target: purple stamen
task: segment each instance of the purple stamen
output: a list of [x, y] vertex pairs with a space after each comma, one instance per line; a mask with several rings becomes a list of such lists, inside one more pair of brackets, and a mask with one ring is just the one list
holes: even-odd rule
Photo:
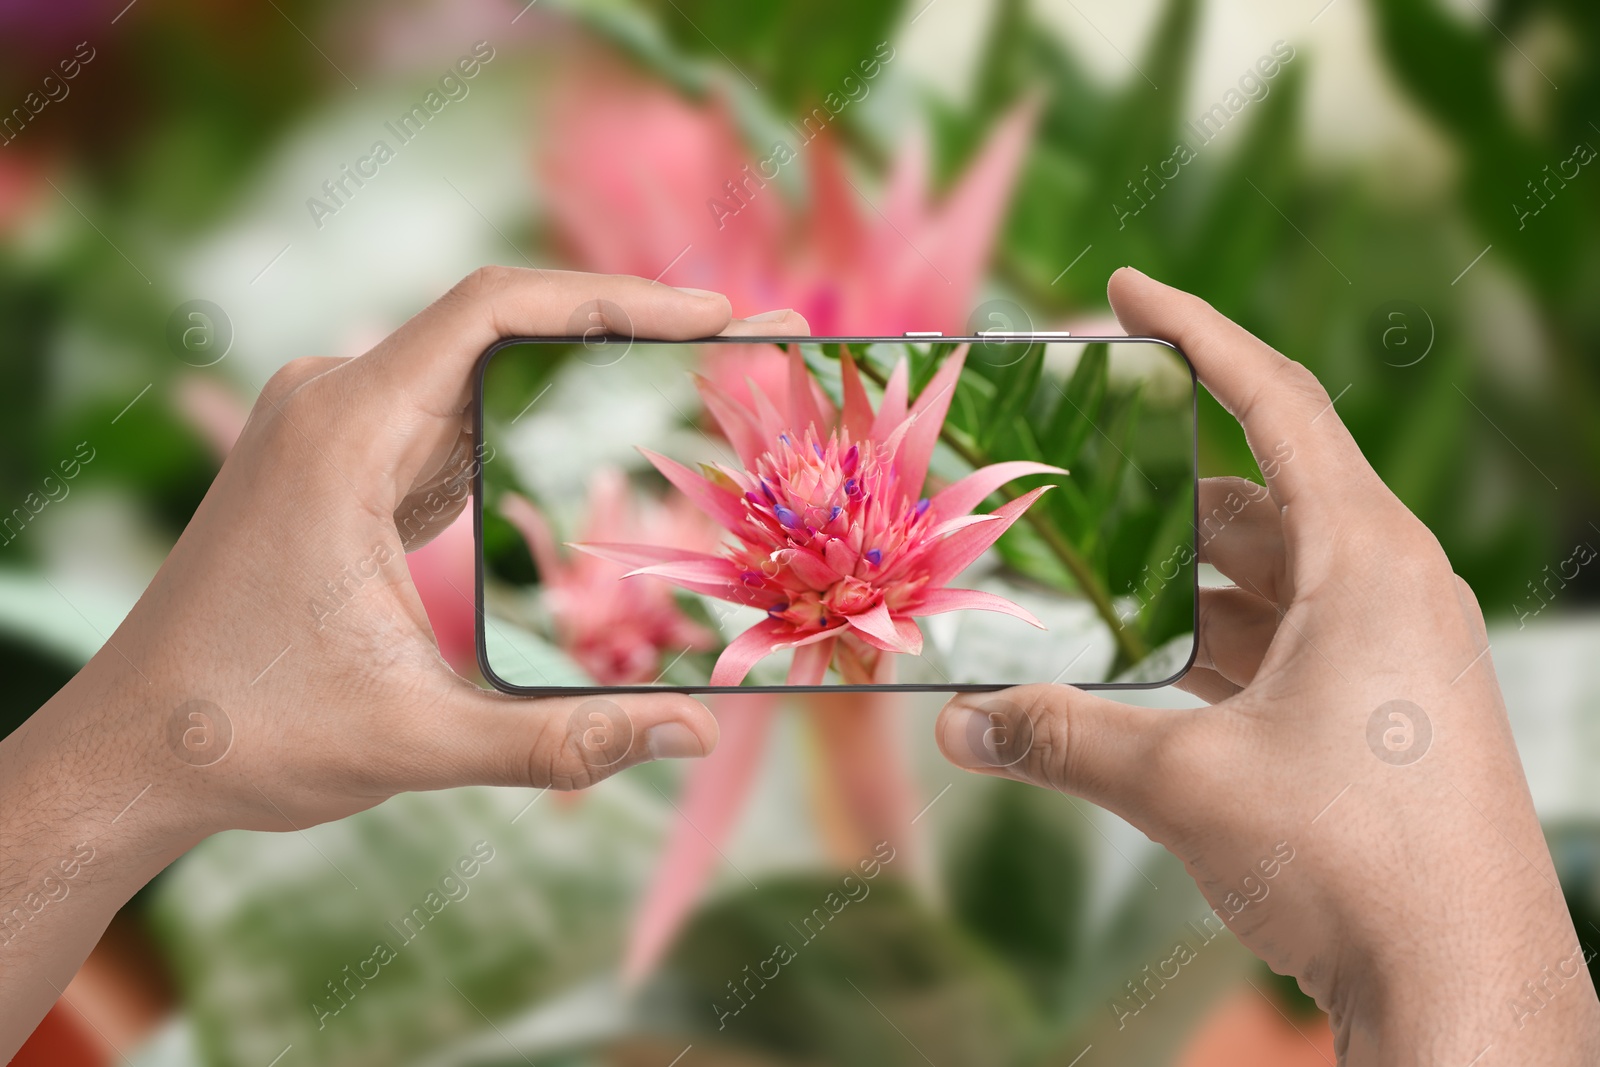
[[789, 601], [784, 601], [768, 607], [767, 611], [768, 617], [775, 617], [788, 610], [790, 606]]
[[854, 478], [848, 478], [844, 483], [844, 490], [847, 497], [853, 499], [858, 498], [863, 494], [858, 480]]
[[781, 525], [792, 530], [800, 529], [803, 525], [800, 516], [793, 510], [782, 505], [777, 505], [774, 510], [777, 518]]
[[823, 461], [824, 457], [824, 452], [820, 444], [813, 442], [813, 449], [818, 459]]
[[866, 552], [864, 555], [868, 562], [875, 567], [881, 564], [882, 556], [881, 550], [875, 548]]
[[931, 502], [929, 498], [921, 498], [915, 506], [914, 513], [914, 517], [921, 517], [928, 509]]
[[744, 498], [753, 505], [758, 507], [763, 506], [764, 502], [763, 498], [752, 491], [748, 491], [744, 494]]
[[773, 491], [763, 477], [760, 483], [764, 495], [769, 503], [776, 503], [776, 497]]
[[789, 437], [786, 433], [780, 433], [779, 440], [786, 446], [793, 446]]
[[830, 523], [839, 517], [843, 509], [842, 506], [834, 505], [831, 510], [828, 521]]
[[753, 570], [744, 570], [740, 576], [741, 580], [748, 586], [758, 586], [762, 584], [762, 576], [760, 572]]

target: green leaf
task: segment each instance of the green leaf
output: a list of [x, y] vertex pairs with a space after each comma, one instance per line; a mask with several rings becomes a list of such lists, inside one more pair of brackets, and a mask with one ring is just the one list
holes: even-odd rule
[[781, 1062], [841, 1065], [925, 1067], [924, 1050], [935, 1050], [940, 1067], [1004, 1064], [1016, 1056], [1036, 1025], [1025, 991], [997, 958], [960, 928], [932, 912], [892, 870], [880, 868], [874, 880], [860, 872], [762, 877], [760, 889], [741, 891], [699, 912], [681, 936], [660, 979], [646, 994], [661, 1005], [662, 1026], [700, 1051], [753, 1049]]
[[[1021, 358], [1010, 365], [999, 369], [995, 394], [983, 418], [978, 440], [980, 448], [989, 449], [1003, 431], [1013, 429], [1015, 422], [1031, 401], [1038, 386], [1043, 369], [1046, 346], [1041, 341], [1029, 345]], [[999, 346], [1004, 350], [1014, 349], [1014, 345]]]
[[1041, 450], [1047, 461], [1071, 469], [1077, 460], [1081, 448], [1094, 426], [1094, 418], [1104, 401], [1109, 383], [1109, 346], [1103, 343], [1086, 346], [1064, 390], [1041, 440]]
[[993, 778], [958, 822], [945, 849], [945, 877], [950, 908], [957, 919], [1007, 961], [1028, 981], [1041, 1005], [1052, 1003], [1061, 993], [1082, 941], [1089, 884], [1089, 865], [1082, 837], [1083, 822], [1054, 794]]

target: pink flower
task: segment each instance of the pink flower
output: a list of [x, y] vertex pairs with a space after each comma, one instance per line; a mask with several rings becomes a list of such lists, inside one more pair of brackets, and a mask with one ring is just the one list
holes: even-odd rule
[[849, 354], [842, 358], [844, 411], [824, 414], [799, 348], [791, 349], [787, 413], [782, 411], [752, 382], [753, 406], [744, 406], [711, 381], [699, 379], [703, 399], [745, 466], [704, 465], [700, 474], [652, 451], [643, 453], [686, 498], [723, 525], [733, 538], [719, 555], [648, 544], [588, 543], [575, 546], [594, 556], [630, 566], [627, 576], [654, 576], [695, 592], [766, 611], [767, 618], [740, 634], [720, 653], [710, 683], [736, 687], [759, 660], [780, 650], [795, 650], [787, 681], [801, 686], [818, 684], [831, 662], [847, 682], [887, 681], [892, 667], [884, 653], [921, 654], [922, 634], [914, 618], [965, 609], [999, 611], [1043, 627], [1029, 612], [1005, 598], [977, 590], [948, 588], [948, 583], [987, 550], [1048, 487], [1040, 487], [987, 514], [972, 514], [972, 509], [1003, 485], [1023, 475], [1068, 472], [1042, 463], [1017, 461], [984, 466], [931, 496], [923, 495], [928, 466], [967, 353], [964, 345], [946, 360], [909, 408], [906, 361], [896, 365], [875, 413]]
[[[621, 583], [626, 568], [592, 555], [561, 554], [542, 514], [525, 498], [509, 493], [501, 497], [500, 511], [523, 535], [538, 566], [547, 607], [553, 618], [560, 646], [600, 685], [623, 685], [655, 682], [662, 668], [662, 655], [714, 647], [716, 636], [681, 611], [669, 587], [655, 583]], [[664, 545], [684, 549], [705, 547], [715, 541], [715, 532], [685, 499], [638, 514], [629, 496], [625, 476], [614, 468], [604, 468], [591, 479], [583, 537], [605, 539], [635, 537], [649, 533]]]
[[[693, 104], [602, 55], [585, 53], [548, 99], [546, 131], [536, 163], [555, 235], [578, 265], [587, 270], [635, 274], [727, 293], [738, 316], [786, 306], [802, 313], [817, 334], [962, 330], [973, 304], [1038, 109], [1026, 102], [999, 123], [968, 169], [941, 199], [931, 196], [927, 139], [915, 133], [895, 156], [878, 206], [865, 202], [848, 173], [831, 127], [803, 138], [791, 128], [784, 143], [793, 154], [784, 171], [803, 167], [810, 196], [803, 207], [791, 202], [773, 175], [774, 145], [748, 150], [723, 99]], [[709, 352], [713, 379], [734, 353]], [[742, 394], [742, 369], [728, 388]]]

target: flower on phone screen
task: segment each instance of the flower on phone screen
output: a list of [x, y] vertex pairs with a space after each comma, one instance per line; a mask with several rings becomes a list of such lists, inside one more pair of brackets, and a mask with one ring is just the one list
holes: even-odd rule
[[923, 638], [915, 618], [966, 609], [1003, 612], [1043, 628], [1033, 615], [1005, 597], [979, 590], [950, 588], [948, 584], [992, 545], [1050, 486], [1036, 488], [986, 514], [972, 511], [988, 496], [1019, 476], [1068, 472], [1042, 463], [1015, 460], [981, 467], [929, 496], [924, 492], [929, 464], [964, 363], [965, 345], [949, 356], [914, 401], [908, 399], [908, 366], [899, 360], [874, 411], [852, 357], [842, 355], [843, 410], [835, 413], [820, 395], [797, 347], [790, 350], [786, 411], [753, 382], [749, 405], [704, 377], [697, 380], [706, 408], [738, 453], [742, 465], [706, 464], [697, 472], [663, 455], [640, 449], [660, 473], [696, 507], [719, 522], [732, 537], [719, 553], [710, 553], [659, 544], [584, 542], [574, 548], [630, 568], [624, 577], [656, 577], [686, 590], [764, 611], [766, 617], [734, 638], [721, 652], [709, 681], [716, 686], [737, 686], [759, 660], [782, 650], [794, 650], [788, 684], [820, 684], [831, 663], [845, 682], [887, 681], [893, 654], [921, 654]]

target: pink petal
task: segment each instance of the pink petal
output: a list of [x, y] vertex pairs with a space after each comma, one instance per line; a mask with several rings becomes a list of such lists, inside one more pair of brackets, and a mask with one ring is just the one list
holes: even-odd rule
[[843, 406], [842, 423], [854, 442], [859, 443], [867, 439], [872, 431], [874, 416], [870, 401], [862, 384], [859, 371], [851, 355], [846, 351], [841, 353], [841, 375]]
[[[818, 739], [825, 775], [818, 795], [836, 799], [833, 818], [823, 826], [830, 849], [843, 865], [851, 865], [881, 842], [888, 841], [899, 854], [895, 862], [916, 870], [913, 818], [921, 807], [907, 756], [914, 750], [905, 729], [913, 720], [904, 713], [904, 698], [898, 693], [879, 691], [810, 694], [802, 697]], [[892, 665], [896, 657], [884, 656], [880, 660]]]
[[724, 648], [715, 665], [710, 680], [712, 686], [738, 686], [757, 662], [785, 645], [784, 625], [776, 620], [765, 619], [738, 635]]
[[642, 447], [638, 449], [667, 480], [692, 500], [695, 504], [729, 529], [736, 531], [744, 526], [746, 512], [742, 500], [733, 492], [715, 484], [673, 460]]
[[1025, 475], [1050, 473], [1065, 475], [1070, 473], [1062, 468], [1030, 461], [1007, 461], [986, 466], [974, 471], [948, 486], [932, 497], [930, 508], [935, 516], [952, 517], [968, 513], [992, 493], [1008, 482]]
[[746, 382], [749, 389], [759, 422], [763, 452], [770, 450], [778, 441], [779, 437], [790, 429], [782, 413], [762, 388], [753, 379], [747, 378]]
[[826, 589], [843, 577], [845, 572], [837, 571], [821, 556], [809, 548], [781, 549], [777, 554], [779, 564], [792, 570], [797, 578], [806, 585], [814, 589]]
[[906, 613], [920, 617], [962, 610], [985, 610], [1007, 614], [1023, 620], [1040, 629], [1046, 629], [1043, 623], [1024, 608], [1010, 600], [992, 593], [978, 590], [939, 588], [927, 591], [905, 609]]
[[927, 580], [925, 587], [930, 589], [942, 587], [984, 553], [1026, 510], [1036, 499], [1053, 486], [1042, 486], [1006, 504], [990, 513], [1001, 521], [983, 523], [962, 529], [944, 540], [934, 543], [918, 561]]
[[920, 495], [931, 457], [955, 392], [968, 350], [968, 345], [961, 345], [946, 358], [920, 394], [911, 410], [915, 417], [898, 454], [897, 464], [906, 494], [913, 498]]
[[695, 380], [705, 406], [736, 451], [745, 467], [753, 469], [758, 459], [768, 448], [763, 442], [759, 426], [747, 407], [741, 404], [729, 392], [707, 377], [696, 375]]
[[650, 566], [659, 563], [695, 560], [711, 561], [723, 559], [718, 556], [692, 550], [660, 545], [641, 544], [593, 543], [569, 543], [569, 547], [581, 553], [620, 564], [629, 568]]
[[590, 481], [582, 541], [610, 541], [627, 535], [633, 528], [626, 476], [617, 467], [605, 466], [596, 471]]
[[865, 239], [855, 191], [850, 186], [835, 138], [826, 130], [806, 146], [810, 197], [809, 228], [810, 244], [816, 247], [823, 262], [841, 267], [849, 264]]
[[905, 231], [921, 252], [940, 267], [942, 277], [937, 284], [922, 284], [911, 295], [913, 311], [907, 321], [916, 321], [919, 329], [959, 329], [955, 315], [964, 313], [979, 286], [1017, 174], [1026, 155], [1040, 102], [1036, 96], [1019, 104], [998, 126], [977, 154], [976, 159], [938, 209], [937, 216]]
[[688, 560], [653, 564], [630, 571], [621, 577], [653, 576], [693, 592], [743, 603], [752, 599], [751, 592], [740, 580], [741, 571], [729, 560], [717, 558], [705, 560]]
[[833, 537], [826, 542], [823, 549], [824, 559], [830, 567], [841, 575], [853, 574], [859, 559], [858, 554], [840, 537]]
[[789, 673], [786, 679], [786, 684], [799, 686], [818, 685], [822, 682], [834, 651], [834, 639], [825, 640], [803, 645], [795, 649]]
[[466, 677], [476, 672], [475, 626], [475, 577], [476, 545], [470, 514], [464, 513], [427, 545], [409, 554], [406, 559], [414, 585], [425, 609], [441, 654], [456, 672]]
[[791, 428], [796, 435], [804, 435], [807, 429], [813, 428], [818, 439], [824, 441], [828, 426], [812, 390], [814, 380], [806, 365], [797, 343], [789, 348], [789, 400]]
[[965, 528], [987, 522], [998, 521], [993, 513], [981, 513], [957, 516], [940, 522], [929, 530], [926, 536], [928, 540], [936, 540], [944, 538], [956, 532]]
[[902, 630], [891, 617], [886, 604], [880, 601], [876, 606], [866, 611], [845, 617], [850, 626], [864, 635], [877, 647], [890, 651], [915, 655], [920, 653], [922, 643], [920, 630], [913, 626], [914, 638]]
[[634, 986], [656, 966], [697, 901], [719, 859], [721, 846], [727, 841], [742, 812], [770, 733], [777, 701], [769, 695], [748, 694], [713, 698], [712, 707], [720, 723], [720, 739], [714, 753], [688, 769], [686, 784], [678, 805], [678, 813], [659, 865], [636, 914], [623, 963], [624, 982]]
[[543, 584], [552, 584], [564, 570], [564, 565], [549, 527], [539, 510], [529, 501], [516, 493], [506, 492], [501, 495], [498, 510], [522, 535], [538, 568]]
[[871, 437], [885, 440], [907, 417], [908, 363], [902, 358], [896, 364], [886, 385], [884, 395], [871, 430]]

